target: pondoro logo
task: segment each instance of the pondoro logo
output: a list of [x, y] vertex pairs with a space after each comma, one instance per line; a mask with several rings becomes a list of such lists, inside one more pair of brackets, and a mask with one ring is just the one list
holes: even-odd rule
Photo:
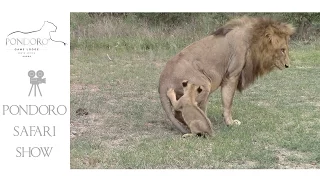
[[47, 45], [49, 40], [47, 39], [34, 38], [30, 39], [24, 38], [10, 38], [12, 39], [7, 38], [6, 41], [6, 45], [10, 44], [11, 45]]
[[52, 23], [53, 22], [45, 21], [41, 28], [38, 30], [26, 32], [20, 31], [16, 31], [12, 32], [7, 36], [6, 41], [6, 46], [11, 50], [13, 50], [23, 57], [31, 57], [31, 55], [33, 55], [38, 51], [42, 49], [46, 46], [53, 42], [53, 43], [66, 45], [66, 43], [65, 42], [52, 39], [51, 33], [53, 33], [57, 31], [57, 26]]

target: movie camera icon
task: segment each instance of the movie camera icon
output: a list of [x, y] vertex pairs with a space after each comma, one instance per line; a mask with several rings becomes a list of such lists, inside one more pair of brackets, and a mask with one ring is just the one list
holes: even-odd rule
[[[32, 90], [34, 87], [34, 96], [36, 96], [36, 93], [37, 87], [41, 96], [42, 96], [39, 86], [39, 84], [44, 83], [46, 83], [46, 78], [41, 78], [44, 76], [44, 72], [41, 70], [39, 70], [35, 73], [35, 71], [31, 70], [28, 73], [29, 78], [30, 76], [30, 82], [31, 86], [30, 91], [28, 96], [30, 96]], [[38, 78], [35, 78], [35, 74], [37, 77]]]

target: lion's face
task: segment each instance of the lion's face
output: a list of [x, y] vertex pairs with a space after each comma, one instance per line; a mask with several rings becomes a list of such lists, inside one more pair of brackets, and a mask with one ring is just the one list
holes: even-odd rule
[[252, 33], [252, 38], [251, 42], [250, 49], [253, 55], [252, 56], [254, 67], [258, 67], [254, 71], [256, 75], [262, 75], [274, 69], [275, 67], [281, 70], [289, 67], [290, 62], [289, 57], [289, 53], [288, 44], [290, 36], [294, 33], [294, 29], [291, 25], [283, 23], [279, 23], [269, 20], [262, 19], [260, 23], [253, 28]]
[[273, 58], [274, 62], [274, 66], [281, 70], [289, 67], [290, 61], [288, 51], [289, 53], [288, 44], [288, 38], [290, 37], [277, 37], [277, 36], [272, 39], [275, 42], [272, 42], [274, 48], [273, 51], [274, 51]]

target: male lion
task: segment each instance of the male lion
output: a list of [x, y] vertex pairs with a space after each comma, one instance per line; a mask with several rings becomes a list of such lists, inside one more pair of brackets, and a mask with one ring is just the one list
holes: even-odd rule
[[224, 120], [227, 125], [240, 124], [240, 122], [232, 119], [231, 112], [231, 108], [234, 95], [236, 89], [241, 91], [253, 83], [256, 78], [269, 72], [276, 67], [281, 70], [289, 67], [288, 44], [289, 38], [294, 32], [294, 28], [289, 24], [278, 22], [268, 18], [256, 18], [242, 17], [242, 18], [231, 20], [225, 25], [218, 29], [211, 35], [193, 43], [185, 48], [170, 60], [166, 65], [160, 76], [159, 87], [160, 100], [165, 111], [171, 121], [181, 132], [185, 133], [189, 132], [181, 123], [183, 119], [178, 111], [173, 114], [168, 97], [166, 95], [167, 90], [172, 87], [175, 91], [178, 99], [183, 95], [183, 89], [180, 82], [187, 79], [190, 83], [203, 86], [203, 91], [197, 96], [196, 100], [200, 108], [206, 113], [207, 104], [209, 95], [219, 87], [221, 87]]
[[167, 96], [168, 96], [172, 104], [174, 109], [177, 111], [181, 111], [183, 119], [191, 131], [191, 134], [184, 134], [183, 137], [195, 136], [195, 135], [199, 136], [203, 136], [205, 137], [207, 135], [212, 136], [213, 133], [212, 126], [211, 122], [204, 113], [197, 105], [196, 98], [198, 94], [202, 92], [201, 86], [198, 86], [190, 83], [186, 80], [185, 79], [182, 83], [184, 94], [179, 100], [176, 100], [176, 95], [174, 91], [174, 89], [170, 88], [167, 92]]

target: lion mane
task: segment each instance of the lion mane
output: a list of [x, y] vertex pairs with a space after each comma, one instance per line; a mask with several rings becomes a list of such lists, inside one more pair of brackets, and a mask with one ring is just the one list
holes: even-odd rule
[[[239, 81], [237, 88], [240, 92], [254, 82], [257, 77], [261, 76], [269, 72], [274, 68], [273, 63], [274, 61], [273, 56], [274, 48], [279, 46], [278, 38], [287, 40], [295, 31], [295, 29], [292, 25], [276, 21], [272, 19], [263, 17], [259, 18], [250, 18], [245, 16], [241, 18], [232, 20], [222, 27], [218, 29], [214, 32], [212, 34], [216, 36], [224, 36], [234, 29], [239, 27], [251, 25], [249, 34], [253, 35], [249, 39], [249, 49], [246, 55], [246, 60], [245, 65], [242, 71], [240, 76]], [[271, 40], [274, 43], [270, 43]]]

